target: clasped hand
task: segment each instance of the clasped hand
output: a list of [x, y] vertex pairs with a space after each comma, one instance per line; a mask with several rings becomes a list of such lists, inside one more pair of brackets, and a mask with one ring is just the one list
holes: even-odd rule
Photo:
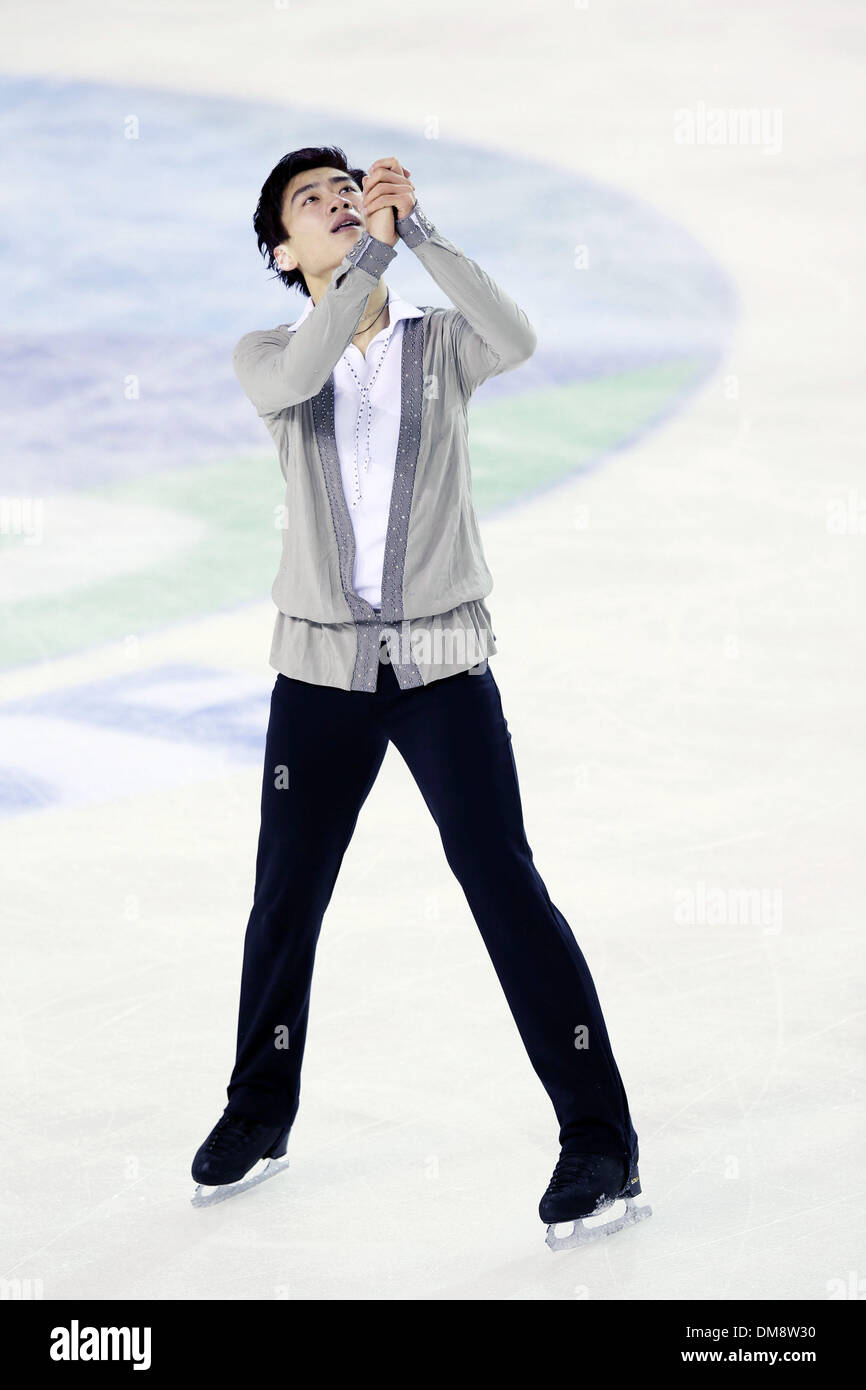
[[371, 164], [363, 181], [362, 209], [365, 216], [367, 233], [393, 247], [398, 241], [395, 221], [409, 215], [416, 203], [414, 186], [409, 179], [409, 170], [403, 167], [395, 155], [378, 159]]

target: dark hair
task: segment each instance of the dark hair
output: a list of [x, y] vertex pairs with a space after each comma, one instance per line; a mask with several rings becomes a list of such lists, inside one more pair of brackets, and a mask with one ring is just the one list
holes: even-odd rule
[[277, 276], [287, 288], [295, 287], [309, 299], [310, 295], [300, 269], [284, 271], [278, 269], [273, 253], [276, 247], [286, 240], [287, 232], [282, 219], [282, 204], [287, 185], [296, 174], [320, 167], [327, 167], [345, 171], [361, 187], [366, 170], [350, 168], [344, 151], [339, 147], [303, 147], [284, 156], [269, 174], [263, 186], [253, 218], [253, 225], [259, 249], [269, 269], [276, 270]]

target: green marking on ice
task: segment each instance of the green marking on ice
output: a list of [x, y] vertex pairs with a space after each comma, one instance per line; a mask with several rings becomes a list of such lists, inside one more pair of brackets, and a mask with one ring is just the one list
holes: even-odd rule
[[705, 372], [705, 363], [689, 359], [540, 391], [470, 407], [469, 420], [474, 500], [479, 516], [567, 477], [577, 475], [601, 456], [641, 433]]
[[[283, 498], [283, 482], [273, 449], [210, 465], [146, 476], [92, 490], [88, 495], [120, 504], [144, 504], [194, 516], [206, 529], [198, 544], [181, 550], [158, 571], [146, 568], [70, 589], [68, 600], [53, 596], [0, 605], [0, 669], [27, 664], [150, 631], [268, 597], [279, 564], [281, 533], [275, 519]], [[479, 517], [581, 471], [601, 455], [647, 429], [705, 369], [700, 361], [689, 359], [488, 402], [473, 402], [469, 412], [474, 501]], [[19, 543], [6, 537], [3, 550]]]

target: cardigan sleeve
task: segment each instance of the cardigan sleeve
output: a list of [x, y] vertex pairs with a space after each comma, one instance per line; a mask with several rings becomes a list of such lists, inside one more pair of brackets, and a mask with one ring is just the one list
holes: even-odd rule
[[327, 380], [355, 333], [369, 295], [378, 283], [384, 270], [396, 255], [396, 249], [364, 232], [335, 270], [325, 293], [299, 326], [288, 333], [283, 328], [246, 333], [235, 346], [232, 360], [235, 373], [243, 389], [261, 416], [278, 413], [317, 394]]
[[488, 377], [513, 369], [528, 359], [537, 347], [537, 335], [523, 310], [479, 265], [439, 232], [416, 203], [412, 211], [406, 218], [395, 220], [398, 234], [456, 306], [448, 315], [457, 376], [467, 397]]

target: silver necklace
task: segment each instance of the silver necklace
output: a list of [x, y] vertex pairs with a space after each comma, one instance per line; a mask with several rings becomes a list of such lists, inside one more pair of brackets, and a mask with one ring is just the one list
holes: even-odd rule
[[361, 336], [364, 332], [368, 331], [388, 306], [390, 299], [390, 295], [388, 294], [385, 302], [380, 310], [368, 324], [358, 329], [353, 337]]

